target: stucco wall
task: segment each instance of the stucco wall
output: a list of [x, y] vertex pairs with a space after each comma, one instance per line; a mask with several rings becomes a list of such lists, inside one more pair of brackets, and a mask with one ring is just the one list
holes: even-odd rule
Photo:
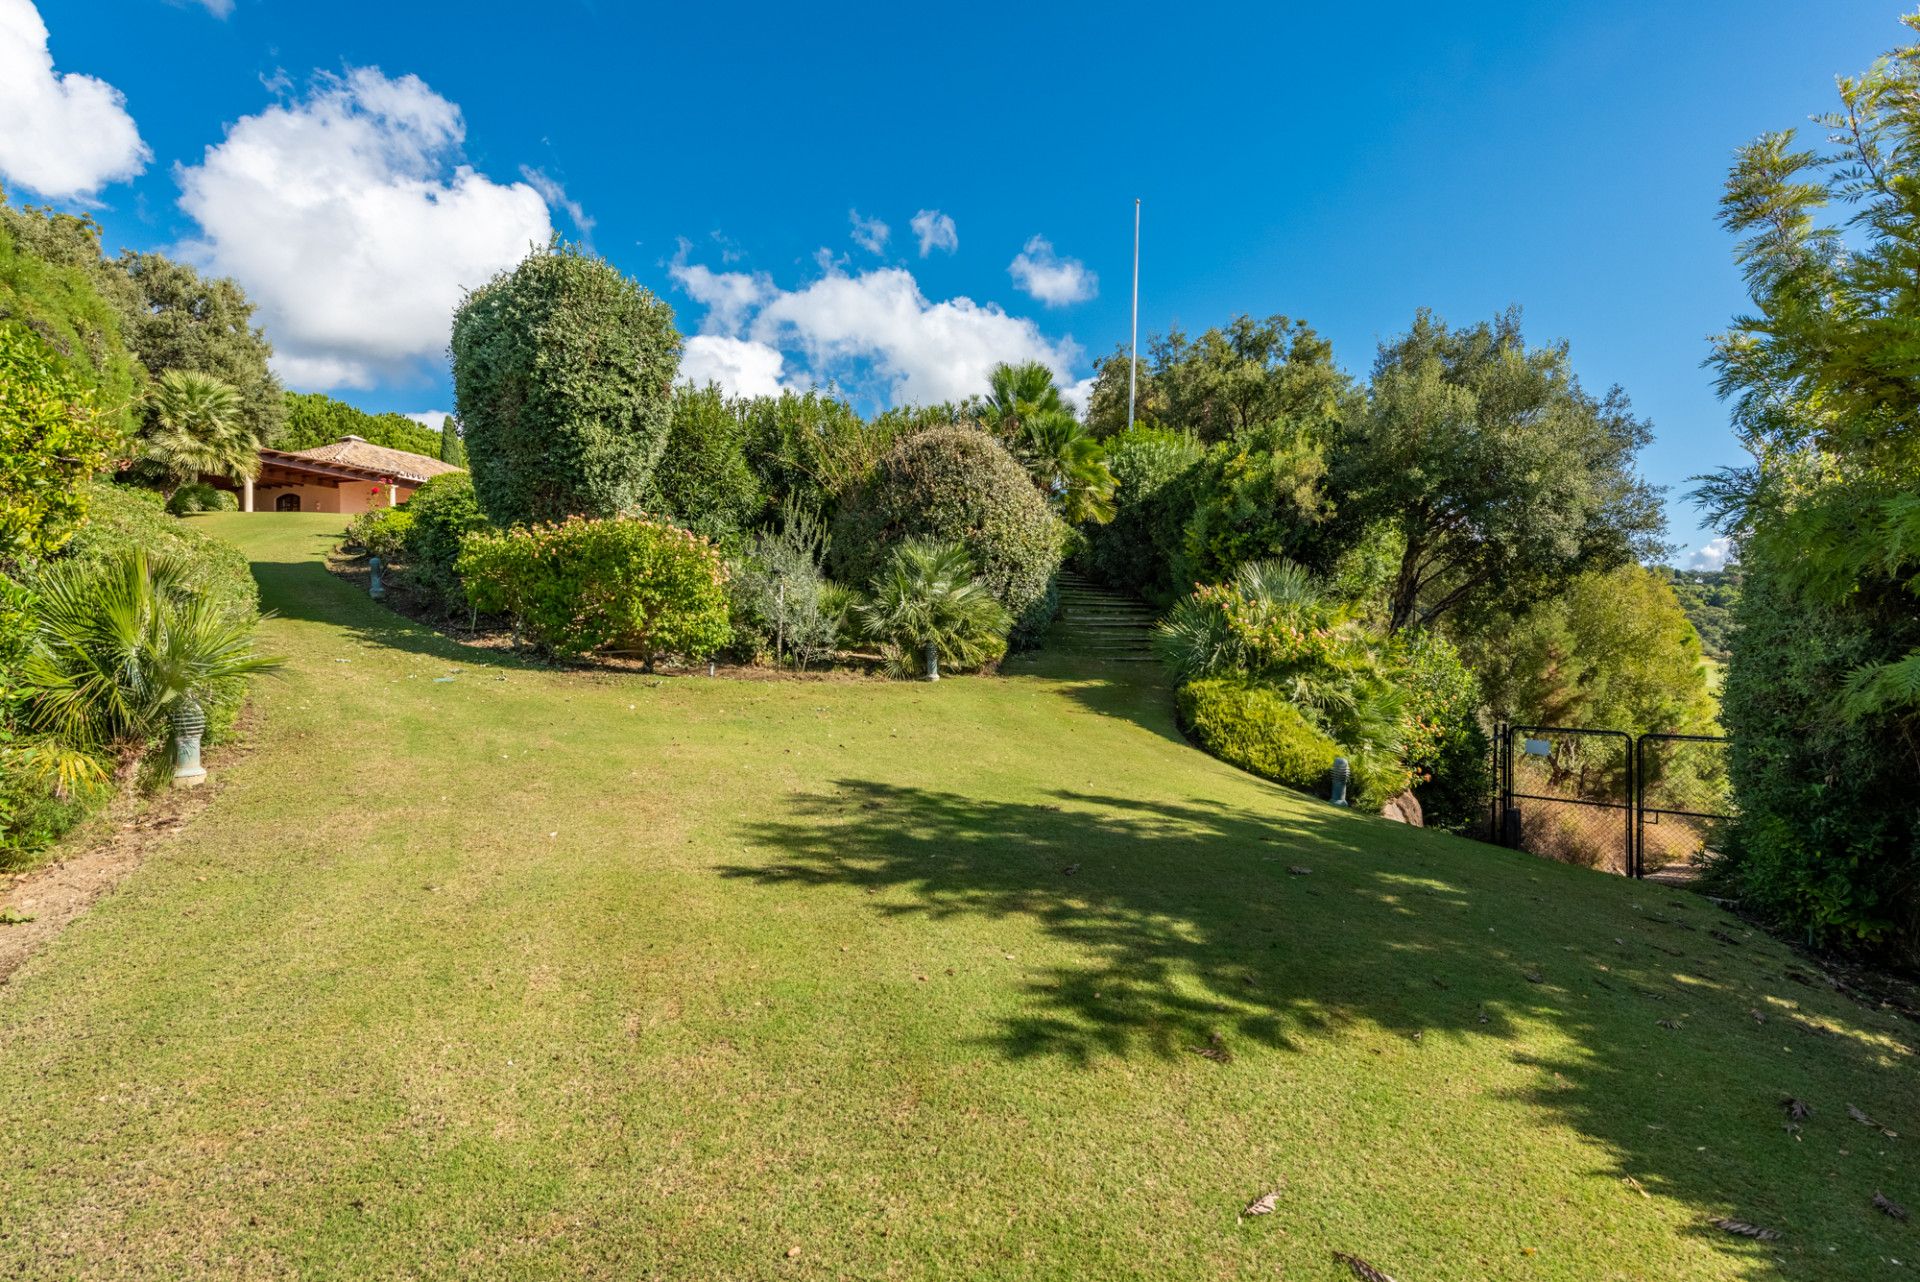
[[[378, 487], [378, 493], [373, 482], [347, 482], [337, 487], [316, 485], [286, 486], [270, 486], [256, 485], [254, 505], [256, 512], [271, 512], [277, 510], [276, 503], [280, 496], [291, 493], [300, 496], [300, 511], [358, 515], [377, 507], [388, 507], [387, 487]], [[411, 494], [413, 487], [403, 484], [397, 487], [396, 502], [404, 502]]]

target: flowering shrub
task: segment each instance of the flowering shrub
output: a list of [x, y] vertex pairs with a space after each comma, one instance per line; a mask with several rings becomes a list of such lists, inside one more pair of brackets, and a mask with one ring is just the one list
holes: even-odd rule
[[664, 655], [704, 658], [726, 644], [730, 638], [726, 564], [708, 540], [675, 526], [644, 517], [570, 518], [559, 523], [471, 533], [463, 542], [457, 565], [471, 602], [479, 611], [508, 614], [527, 640], [558, 655], [578, 655], [596, 651], [636, 654], [651, 662]]

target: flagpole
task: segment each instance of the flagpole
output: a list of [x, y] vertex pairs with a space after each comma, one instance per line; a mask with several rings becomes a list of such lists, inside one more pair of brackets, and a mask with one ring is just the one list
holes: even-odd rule
[[1129, 400], [1127, 425], [1130, 432], [1134, 424], [1137, 386], [1138, 287], [1139, 283], [1140, 199], [1136, 197], [1135, 206], [1132, 299], [1132, 318], [1130, 348]]

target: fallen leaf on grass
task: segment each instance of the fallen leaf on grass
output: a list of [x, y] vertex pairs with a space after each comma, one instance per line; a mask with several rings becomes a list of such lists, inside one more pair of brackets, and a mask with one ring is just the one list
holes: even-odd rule
[[1898, 1138], [1897, 1133], [1886, 1127], [1881, 1123], [1852, 1104], [1848, 1104], [1847, 1110], [1850, 1117], [1854, 1120], [1865, 1126], [1878, 1130], [1887, 1138]]
[[1293, 865], [1288, 868], [1289, 874], [1295, 876], [1305, 876], [1310, 875], [1311, 871], [1308, 867]]
[[1657, 1026], [1671, 1030], [1678, 1030], [1682, 1028], [1682, 1023], [1677, 1020], [1664, 1018], [1657, 1021]]
[[1814, 1110], [1809, 1104], [1795, 1097], [1788, 1096], [1781, 1101], [1781, 1105], [1791, 1120], [1799, 1121], [1811, 1116]]
[[1748, 1013], [1754, 1019], [1756, 1023], [1763, 1024], [1767, 1021], [1766, 1014], [1756, 1008], [1751, 1008]]
[[1542, 974], [1537, 970], [1529, 970], [1524, 973], [1524, 977], [1529, 983], [1536, 984], [1542, 984], [1545, 982]]
[[1364, 1282], [1396, 1282], [1392, 1277], [1363, 1259], [1343, 1252], [1335, 1251], [1333, 1254], [1336, 1261], [1345, 1264], [1354, 1277]]
[[1063, 875], [1072, 876], [1080, 870], [1081, 865], [1077, 863], [1065, 866], [1062, 870]]
[[1637, 1192], [1644, 1198], [1650, 1200], [1650, 1196], [1641, 1184], [1633, 1176], [1624, 1177], [1624, 1182], [1632, 1189]]
[[1712, 1225], [1729, 1234], [1747, 1237], [1760, 1241], [1774, 1241], [1781, 1237], [1778, 1231], [1729, 1217], [1721, 1217], [1709, 1221]]
[[1886, 1215], [1896, 1220], [1905, 1221], [1909, 1219], [1909, 1212], [1904, 1206], [1890, 1199], [1880, 1192], [1876, 1191], [1872, 1198], [1872, 1205]]
[[1279, 1196], [1279, 1190], [1275, 1190], [1255, 1199], [1246, 1206], [1242, 1214], [1246, 1216], [1263, 1216], [1273, 1213], [1276, 1209]]
[[1233, 1059], [1232, 1053], [1226, 1046], [1220, 1033], [1216, 1031], [1209, 1034], [1208, 1045], [1190, 1048], [1194, 1053], [1218, 1063], [1231, 1063]]
[[1717, 929], [1710, 929], [1708, 933], [1713, 938], [1721, 943], [1733, 946], [1741, 946], [1741, 941]]

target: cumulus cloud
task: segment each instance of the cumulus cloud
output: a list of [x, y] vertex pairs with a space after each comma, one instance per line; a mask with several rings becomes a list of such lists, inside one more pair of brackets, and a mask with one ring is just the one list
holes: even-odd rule
[[952, 217], [940, 211], [922, 209], [909, 222], [918, 239], [920, 256], [925, 259], [936, 248], [951, 254], [958, 248], [957, 227]]
[[729, 396], [776, 396], [788, 386], [783, 379], [785, 359], [781, 351], [760, 342], [715, 334], [701, 334], [687, 340], [682, 355], [679, 377], [681, 382], [701, 387], [716, 383]]
[[1723, 569], [1735, 559], [1735, 550], [1731, 537], [1719, 536], [1711, 540], [1690, 554], [1686, 568], [1695, 570], [1716, 571]]
[[729, 390], [752, 394], [831, 383], [854, 389], [886, 404], [929, 403], [957, 400], [986, 391], [988, 372], [999, 362], [1040, 361], [1067, 385], [1082, 351], [1070, 338], [1052, 340], [1032, 321], [965, 297], [929, 301], [911, 273], [902, 268], [878, 268], [853, 275], [829, 265], [821, 277], [797, 289], [783, 290], [765, 275], [714, 271], [686, 261], [684, 252], [669, 269], [683, 290], [710, 309], [702, 334], [688, 342], [682, 365], [682, 378], [697, 382], [716, 381]]
[[1008, 271], [1019, 288], [1030, 296], [1050, 307], [1090, 300], [1097, 295], [1098, 277], [1079, 260], [1057, 256], [1052, 246], [1044, 237], [1036, 235], [1030, 239], [1009, 266]]
[[446, 421], [451, 415], [448, 411], [431, 410], [427, 411], [405, 413], [403, 416], [430, 429], [438, 431], [444, 429]]
[[94, 76], [55, 72], [47, 28], [32, 0], [0, 0], [0, 175], [49, 199], [86, 199], [108, 183], [130, 178], [143, 171], [151, 157], [119, 90]]
[[849, 210], [852, 227], [852, 237], [856, 244], [876, 255], [883, 254], [890, 235], [889, 225], [877, 218], [864, 218], [855, 210]]
[[300, 388], [366, 387], [384, 378], [408, 376], [445, 350], [452, 311], [463, 295], [550, 238], [552, 226], [546, 201], [531, 183], [498, 184], [457, 160], [466, 129], [459, 109], [411, 74], [394, 79], [370, 67], [320, 79], [305, 100], [274, 105], [231, 126], [224, 141], [208, 149], [200, 165], [180, 169], [181, 206], [201, 227], [185, 251], [216, 272], [233, 276], [247, 289], [276, 348], [275, 367], [287, 383]]

